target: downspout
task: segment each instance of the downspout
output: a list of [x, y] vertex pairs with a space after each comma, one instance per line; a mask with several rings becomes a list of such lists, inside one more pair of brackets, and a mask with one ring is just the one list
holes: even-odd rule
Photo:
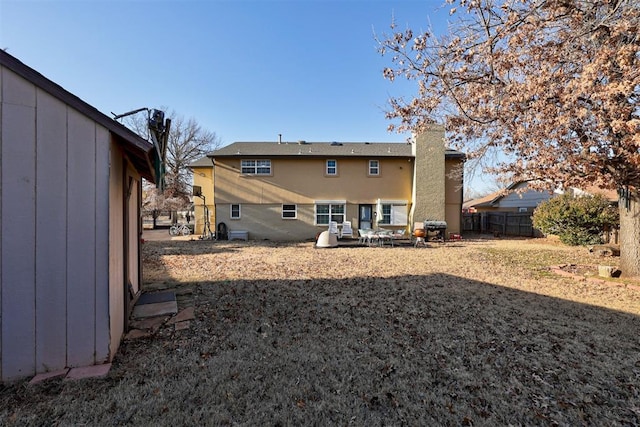
[[212, 205], [214, 220], [214, 231], [216, 239], [218, 238], [217, 231], [217, 214], [216, 201], [215, 178], [216, 173], [215, 166], [215, 161], [213, 157], [209, 157], [211, 161], [212, 165], [212, 192], [213, 196]]
[[408, 222], [410, 229], [410, 231], [413, 230], [414, 218], [417, 196], [417, 192], [416, 183], [417, 179], [416, 154], [416, 138], [414, 134], [410, 143], [411, 145], [411, 152], [413, 161], [412, 176], [412, 190], [411, 194], [412, 200], [411, 207], [409, 213], [409, 217]]

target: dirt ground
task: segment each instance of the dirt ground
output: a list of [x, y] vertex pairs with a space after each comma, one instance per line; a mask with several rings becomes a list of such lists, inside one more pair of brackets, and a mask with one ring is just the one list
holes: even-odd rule
[[143, 249], [145, 290], [175, 289], [180, 295], [179, 306], [193, 305], [196, 316], [188, 329], [179, 331], [165, 325], [148, 338], [123, 342], [107, 378], [73, 382], [52, 381], [30, 387], [23, 382], [0, 387], [0, 425], [121, 425], [347, 425], [640, 425], [640, 289], [637, 282], [615, 279], [597, 281], [561, 276], [549, 269], [556, 264], [615, 265], [615, 258], [596, 258], [584, 248], [569, 248], [547, 239], [491, 239], [478, 236], [425, 248], [348, 246], [329, 249], [314, 249], [313, 243], [221, 242], [155, 239], [146, 234]]

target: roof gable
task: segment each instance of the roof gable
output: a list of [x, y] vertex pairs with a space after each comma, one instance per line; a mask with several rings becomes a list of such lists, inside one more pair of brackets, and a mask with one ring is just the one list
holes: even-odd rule
[[497, 191], [486, 196], [468, 201], [463, 204], [463, 209], [485, 207], [505, 207], [501, 203], [506, 202], [508, 204], [516, 200], [519, 202], [519, 206], [537, 206], [541, 201], [546, 200], [553, 194], [549, 191], [533, 189], [529, 189], [529, 181], [515, 181], [505, 188]]

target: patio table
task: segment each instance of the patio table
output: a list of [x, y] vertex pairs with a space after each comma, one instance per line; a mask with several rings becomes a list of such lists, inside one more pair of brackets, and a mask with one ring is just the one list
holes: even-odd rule
[[392, 246], [393, 246], [393, 232], [392, 230], [382, 229], [378, 229], [375, 234], [377, 235], [378, 241], [379, 246], [384, 246], [386, 242]]

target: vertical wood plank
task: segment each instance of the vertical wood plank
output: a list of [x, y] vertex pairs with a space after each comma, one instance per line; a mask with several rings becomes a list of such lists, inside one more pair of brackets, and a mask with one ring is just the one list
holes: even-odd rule
[[109, 164], [110, 150], [110, 135], [107, 129], [97, 125], [96, 132], [96, 163], [95, 167], [96, 181], [95, 193], [96, 197], [96, 221], [95, 234], [96, 256], [96, 311], [95, 315], [96, 323], [96, 332], [95, 351], [96, 363], [107, 362], [110, 357], [109, 285], [109, 178], [110, 168]]
[[96, 225], [96, 186], [95, 171], [96, 165], [95, 144], [95, 123], [72, 109], [68, 109], [68, 191], [67, 198], [68, 202], [67, 265], [67, 361], [70, 367], [94, 364], [95, 333], [96, 251], [95, 235]]
[[2, 378], [6, 380], [29, 375], [35, 372], [35, 230], [35, 188], [36, 184], [35, 167], [35, 87], [11, 72], [3, 68], [2, 86], [3, 98], [1, 128], [2, 138], [0, 175], [2, 184], [1, 197], [2, 213], [1, 232], [2, 246], [0, 256], [2, 266], [0, 284], [2, 298], [1, 303], [1, 318]]
[[124, 162], [123, 153], [117, 145], [111, 143], [110, 186], [109, 190], [110, 196], [110, 204], [109, 217], [110, 221], [109, 234], [110, 291], [109, 295], [110, 309], [110, 347], [111, 357], [115, 354], [124, 330], [125, 302], [124, 280], [125, 262], [123, 258], [124, 250], [124, 226], [123, 222], [124, 216], [123, 192]]
[[127, 201], [128, 207], [128, 243], [128, 271], [129, 275], [128, 280], [131, 283], [134, 293], [138, 293], [140, 289], [139, 278], [139, 228], [139, 218], [138, 203], [140, 180], [131, 168], [128, 173], [127, 186], [129, 185], [129, 180], [131, 180], [130, 196]]
[[[3, 193], [2, 174], [1, 170], [3, 169], [2, 152], [3, 142], [2, 132], [3, 126], [2, 120], [3, 98], [3, 80], [4, 68], [0, 65], [0, 232], [2, 232], [2, 227], [1, 227], [3, 215]], [[2, 363], [3, 356], [2, 333], [2, 314], [0, 313], [0, 381], [4, 379]], [[2, 306], [2, 288], [3, 290], [2, 281], [2, 266], [3, 240], [0, 234], [0, 311]]]
[[37, 158], [36, 167], [38, 182], [36, 194], [36, 368], [38, 372], [60, 369], [66, 366], [66, 252], [67, 206], [66, 192], [67, 184], [67, 135], [66, 124], [67, 106], [63, 103], [42, 91], [38, 91], [37, 132]]

